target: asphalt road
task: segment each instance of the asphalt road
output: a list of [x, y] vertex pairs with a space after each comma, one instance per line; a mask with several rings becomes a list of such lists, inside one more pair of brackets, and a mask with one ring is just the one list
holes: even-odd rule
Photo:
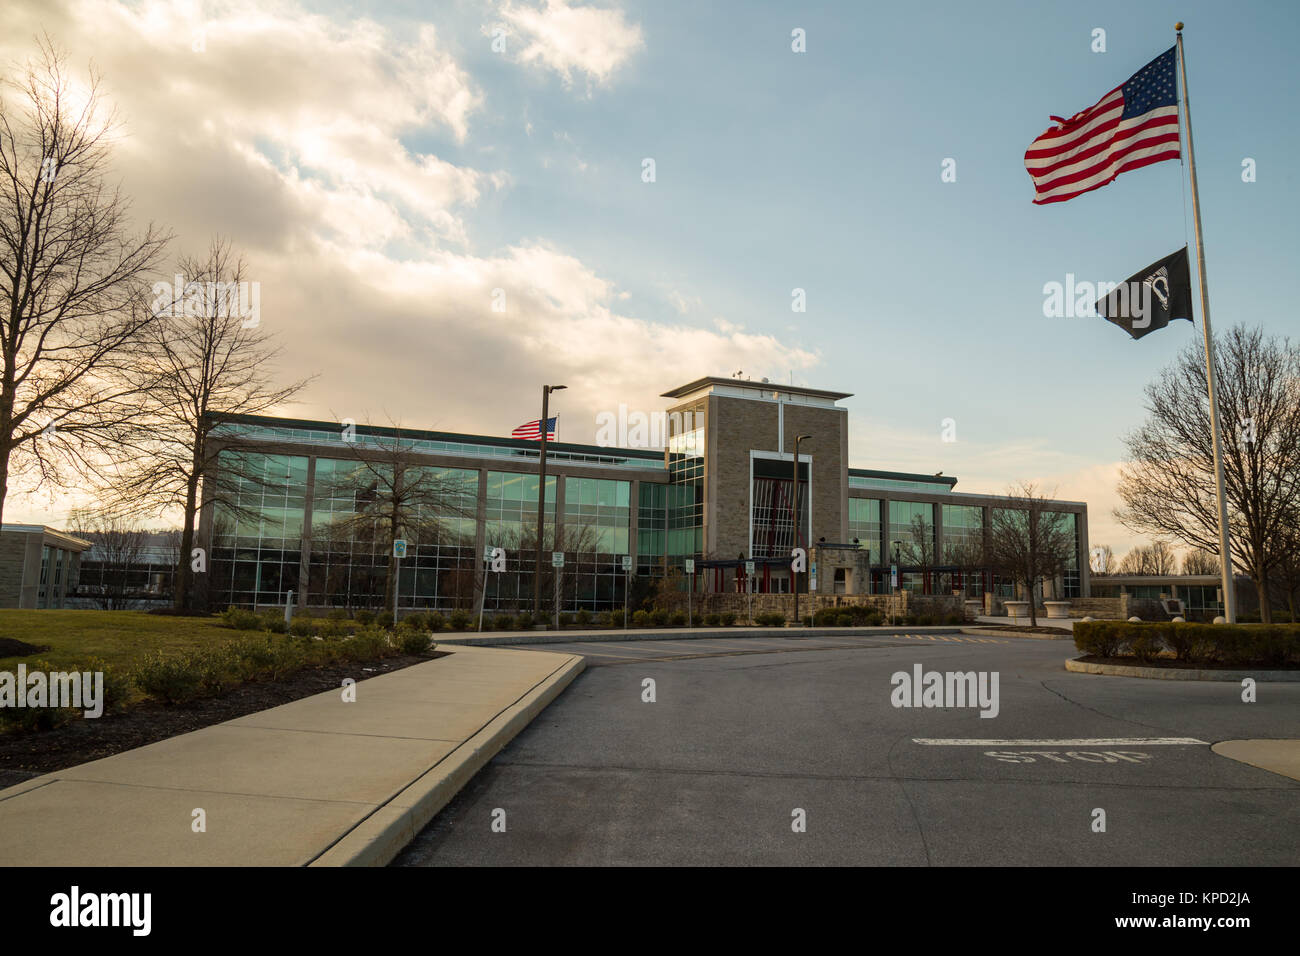
[[[1236, 683], [1142, 680], [1067, 673], [1062, 661], [1076, 653], [1070, 641], [899, 634], [862, 637], [720, 639], [538, 646], [588, 655], [588, 670], [465, 787], [393, 863], [406, 866], [572, 864], [719, 865], [1294, 865], [1300, 853], [1300, 782], [1216, 755], [1208, 745], [1227, 738], [1300, 738], [1300, 683], [1259, 684], [1257, 703], [1244, 703]], [[975, 707], [894, 707], [891, 674], [923, 671], [998, 673], [998, 713], [985, 719]], [[654, 703], [643, 701], [646, 677], [654, 680]], [[1145, 743], [1162, 737], [1206, 743]], [[1096, 832], [1097, 810], [1104, 811], [1105, 832]], [[970, 745], [967, 740], [1012, 741]]]

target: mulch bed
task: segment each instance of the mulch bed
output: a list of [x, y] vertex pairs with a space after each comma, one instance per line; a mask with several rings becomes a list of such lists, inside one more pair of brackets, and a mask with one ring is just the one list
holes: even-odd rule
[[1115, 658], [1087, 655], [1077, 659], [1084, 662], [1133, 667], [1144, 667], [1189, 670], [1250, 670], [1255, 669], [1289, 671], [1300, 670], [1300, 664], [1263, 664], [1258, 662], [1242, 663], [1208, 662], [1193, 663], [1166, 658], [1161, 658], [1145, 661], [1132, 657]]
[[49, 645], [33, 645], [14, 638], [0, 637], [0, 658], [11, 657], [24, 657], [49, 650]]
[[170, 706], [146, 700], [121, 713], [93, 719], [76, 719], [49, 732], [24, 734], [0, 733], [0, 789], [34, 775], [54, 771], [129, 750], [326, 691], [340, 689], [343, 679], [349, 677], [360, 680], [446, 656], [446, 650], [424, 655], [402, 655], [379, 661], [332, 664], [303, 670], [278, 681], [247, 682], [221, 697], [205, 698]]
[[964, 626], [975, 627], [985, 630], [994, 630], [1012, 632], [1047, 634], [1059, 636], [1070, 636], [1070, 631], [1064, 628], [1037, 626], [1024, 626], [1000, 624], [988, 624], [978, 622]]

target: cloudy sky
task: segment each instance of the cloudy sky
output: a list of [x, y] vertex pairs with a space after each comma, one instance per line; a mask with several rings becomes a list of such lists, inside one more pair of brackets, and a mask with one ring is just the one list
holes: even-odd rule
[[[539, 0], [314, 3], [9, 0], [0, 50], [4, 70], [31, 55], [34, 36], [46, 31], [80, 72], [93, 63], [122, 120], [116, 167], [141, 223], [154, 219], [177, 233], [173, 253], [200, 253], [216, 233], [231, 238], [261, 285], [262, 321], [286, 346], [279, 377], [320, 376], [284, 414], [504, 435], [536, 414], [543, 382], [569, 385], [557, 398], [560, 440], [593, 441], [601, 410], [663, 408], [660, 392], [705, 374], [762, 377], [848, 392], [853, 465], [959, 476], [958, 491], [994, 493], [1023, 478], [1089, 503], [1092, 538], [1122, 552], [1136, 540], [1110, 517], [1122, 436], [1143, 420], [1142, 387], [1200, 332], [1184, 322], [1136, 342], [1100, 319], [1044, 317], [1046, 282], [1120, 280], [1191, 240], [1185, 165], [1160, 163], [1064, 204], [1036, 208], [1022, 153], [1055, 116], [1079, 112], [1174, 43], [1173, 21], [1184, 19], [1215, 325], [1258, 321], [1279, 334], [1300, 335], [1287, 278], [1295, 274], [1296, 237], [1299, 74], [1292, 65], [1297, 4], [1123, 3], [634, 3]], [[68, 500], [12, 500], [5, 519], [59, 522]], [[1255, 159], [1258, 180], [1242, 182], [1243, 159]], [[804, 289], [807, 311], [792, 311], [793, 289]], [[806, 53], [792, 51], [793, 30], [804, 30]], [[955, 160], [956, 182], [940, 179], [946, 159]], [[957, 441], [943, 442], [942, 421], [951, 418]], [[1105, 52], [1093, 52], [1095, 29], [1105, 30]]]

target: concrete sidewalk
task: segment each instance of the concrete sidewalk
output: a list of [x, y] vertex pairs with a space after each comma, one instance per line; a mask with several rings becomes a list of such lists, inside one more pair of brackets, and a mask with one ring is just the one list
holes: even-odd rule
[[[0, 792], [0, 865], [250, 866], [383, 865], [485, 764], [584, 669], [579, 655], [455, 646], [448, 656], [368, 679], [359, 664], [355, 702], [343, 702], [340, 688], [79, 766], [37, 777]], [[194, 832], [199, 809], [206, 821], [206, 832]]]

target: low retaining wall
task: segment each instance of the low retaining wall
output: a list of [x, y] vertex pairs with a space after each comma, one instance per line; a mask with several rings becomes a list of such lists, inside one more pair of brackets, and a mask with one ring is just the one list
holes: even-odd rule
[[[875, 608], [884, 616], [928, 615], [933, 616], [964, 615], [963, 597], [956, 595], [917, 595], [907, 591], [900, 591], [892, 595], [831, 595], [801, 594], [799, 599], [800, 613], [804, 617], [826, 608], [862, 606]], [[789, 594], [748, 594], [729, 592], [695, 595], [693, 606], [696, 615], [732, 612], [742, 621], [746, 617], [751, 599], [754, 614], [778, 612], [784, 615], [787, 621], [793, 621], [793, 597]], [[673, 609], [686, 610], [686, 596], [683, 592], [680, 602]]]
[[1125, 594], [1115, 598], [1069, 598], [1070, 607], [1069, 616], [1076, 619], [1090, 616], [1097, 619], [1108, 620], [1126, 620], [1129, 615], [1128, 610], [1129, 595]]

